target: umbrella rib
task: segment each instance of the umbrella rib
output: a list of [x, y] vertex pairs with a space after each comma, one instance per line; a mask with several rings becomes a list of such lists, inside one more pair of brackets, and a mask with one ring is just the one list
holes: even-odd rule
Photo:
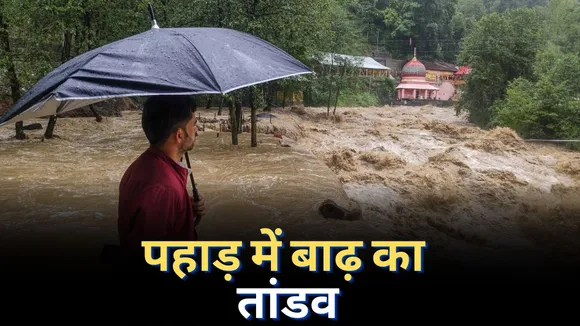
[[139, 97], [162, 96], [168, 95], [171, 96], [189, 95], [210, 94], [222, 94], [216, 91], [215, 92], [209, 91], [187, 91], [185, 92], [166, 92], [168, 93], [160, 92], [143, 92], [115, 94], [110, 95], [96, 96], [76, 97], [54, 98], [58, 101], [82, 100], [101, 99], [111, 99], [123, 97]]
[[264, 80], [261, 80], [254, 82], [231, 88], [227, 90], [222, 92], [222, 94], [226, 94], [233, 91], [246, 87], [268, 82], [272, 81], [286, 78], [305, 74], [311, 74], [312, 72], [307, 71], [305, 72], [300, 72], [272, 78]]
[[224, 94], [213, 72], [206, 61], [204, 57], [194, 44], [187, 36], [180, 32], [178, 32], [193, 48], [199, 55], [203, 61], [203, 62], [206, 66], [215, 84], [222, 94]]

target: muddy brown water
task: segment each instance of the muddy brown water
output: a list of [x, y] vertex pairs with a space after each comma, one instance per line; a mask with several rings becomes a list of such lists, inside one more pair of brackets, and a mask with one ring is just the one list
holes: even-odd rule
[[[552, 147], [478, 141], [455, 140], [446, 137], [472, 137], [487, 138], [511, 136], [509, 131], [483, 132], [455, 116], [451, 109], [428, 107], [420, 108], [339, 108], [340, 122], [321, 118], [322, 109], [307, 108], [307, 114], [299, 115], [282, 110], [276, 111], [274, 119], [259, 119], [259, 132], [281, 131], [286, 138], [293, 139], [292, 147], [282, 147], [272, 134], [259, 133], [259, 147], [249, 147], [249, 133], [242, 133], [238, 148], [231, 147], [231, 136], [208, 123], [199, 137], [191, 158], [198, 188], [206, 200], [207, 213], [198, 229], [201, 239], [238, 238], [242, 240], [261, 239], [259, 229], [263, 227], [279, 227], [285, 230], [287, 240], [326, 238], [353, 240], [369, 239], [388, 240], [395, 239], [431, 241], [429, 253], [456, 259], [479, 260], [483, 257], [494, 257], [507, 247], [531, 255], [538, 253], [551, 255], [557, 247], [573, 252], [579, 247], [580, 223], [576, 178], [556, 171], [558, 162], [567, 162], [568, 171], [577, 171], [580, 155]], [[43, 130], [27, 132], [29, 140], [13, 141], [13, 126], [0, 127], [0, 247], [7, 252], [31, 252], [60, 246], [59, 251], [50, 254], [64, 256], [71, 252], [79, 252], [97, 258], [104, 243], [117, 243], [117, 216], [118, 184], [127, 166], [148, 147], [141, 128], [139, 112], [131, 111], [118, 118], [106, 118], [101, 124], [90, 118], [66, 118], [58, 120], [55, 132], [58, 138], [41, 141]], [[350, 198], [359, 202], [363, 210], [363, 221], [350, 222], [324, 219], [317, 210], [322, 200], [329, 199], [345, 204]], [[201, 115], [211, 120], [216, 112], [201, 111]], [[41, 122], [45, 128], [47, 120], [41, 119], [27, 123]], [[15, 250], [16, 245], [29, 248]], [[508, 260], [520, 258], [509, 255]]]
[[[140, 115], [135, 112], [126, 112], [123, 118], [108, 118], [100, 124], [90, 118], [59, 119], [55, 133], [59, 138], [41, 141], [42, 131], [28, 132], [29, 139], [25, 141], [11, 140], [13, 128], [1, 128], [0, 143], [0, 246], [10, 252], [22, 252], [26, 249], [14, 250], [15, 246], [29, 246], [30, 251], [61, 246], [56, 256], [82, 251], [97, 258], [104, 243], [118, 243], [116, 224], [119, 182], [126, 168], [146, 149], [148, 144], [140, 127]], [[200, 132], [190, 159], [199, 191], [205, 197], [207, 214], [197, 230], [202, 240], [232, 238], [261, 239], [260, 227], [281, 227], [290, 239], [345, 236], [350, 238], [373, 231], [362, 222], [351, 223], [324, 219], [318, 212], [318, 206], [324, 199], [332, 199], [340, 203], [346, 203], [348, 198], [335, 174], [310, 153], [280, 146], [279, 140], [271, 135], [260, 135], [260, 146], [251, 148], [249, 134], [241, 134], [238, 148], [232, 148], [230, 133]], [[47, 120], [37, 120], [44, 125]]]

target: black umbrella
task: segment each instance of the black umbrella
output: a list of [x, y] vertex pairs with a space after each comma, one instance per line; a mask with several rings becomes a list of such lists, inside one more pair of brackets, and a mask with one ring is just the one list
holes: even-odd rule
[[[246, 33], [224, 28], [158, 28], [153, 11], [150, 5], [153, 28], [146, 32], [111, 43], [73, 58], [48, 74], [35, 85], [6, 113], [0, 119], [0, 125], [36, 118], [59, 114], [112, 98], [141, 96], [170, 95], [223, 94], [245, 87], [278, 79], [310, 73], [310, 69], [284, 51], [264, 40]], [[195, 197], [197, 194], [193, 177], [191, 179]]]

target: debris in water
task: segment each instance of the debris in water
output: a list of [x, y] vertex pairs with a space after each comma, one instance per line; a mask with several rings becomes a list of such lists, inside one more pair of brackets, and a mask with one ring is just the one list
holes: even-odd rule
[[307, 113], [304, 107], [293, 106], [290, 111], [299, 115], [306, 115]]
[[29, 130], [27, 131], [34, 130], [39, 130], [43, 129], [42, 125], [39, 123], [32, 123], [34, 124], [30, 124], [23, 127], [24, 130]]
[[326, 218], [351, 221], [358, 220], [362, 220], [362, 212], [358, 203], [351, 201], [351, 206], [355, 206], [350, 209], [342, 207], [332, 200], [328, 199], [323, 202], [319, 208], [320, 213]]
[[570, 176], [576, 178], [580, 178], [580, 158], [576, 158], [575, 160], [571, 159], [567, 160], [565, 159], [558, 162], [555, 168], [558, 172], [569, 175]]
[[276, 116], [270, 113], [260, 113], [256, 115], [257, 117], [262, 118], [276, 118]]
[[332, 169], [333, 171], [337, 172], [341, 170], [348, 171], [357, 171], [356, 164], [353, 158], [354, 156], [351, 150], [345, 149], [335, 150], [328, 154], [325, 161], [326, 165]]
[[389, 153], [380, 154], [375, 152], [364, 152], [360, 157], [361, 160], [374, 166], [374, 168], [378, 170], [382, 170], [386, 168], [397, 168], [405, 166], [407, 163], [405, 160], [398, 157]]
[[295, 141], [286, 137], [281, 137], [280, 141], [280, 145], [283, 147], [295, 147]]

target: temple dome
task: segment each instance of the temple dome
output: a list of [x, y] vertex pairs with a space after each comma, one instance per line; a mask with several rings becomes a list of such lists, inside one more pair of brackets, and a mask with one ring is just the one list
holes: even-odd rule
[[424, 65], [414, 57], [412, 60], [405, 64], [401, 72], [401, 76], [404, 77], [425, 77], [426, 75], [426, 69]]

